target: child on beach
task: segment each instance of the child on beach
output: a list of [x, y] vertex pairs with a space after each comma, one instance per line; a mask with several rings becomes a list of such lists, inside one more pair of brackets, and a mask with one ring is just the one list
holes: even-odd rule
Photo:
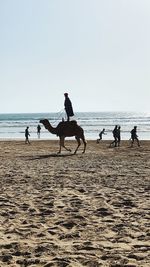
[[107, 133], [105, 133], [105, 128], [103, 128], [103, 129], [99, 134], [99, 139], [97, 139], [97, 143], [99, 143], [102, 139], [102, 135]]

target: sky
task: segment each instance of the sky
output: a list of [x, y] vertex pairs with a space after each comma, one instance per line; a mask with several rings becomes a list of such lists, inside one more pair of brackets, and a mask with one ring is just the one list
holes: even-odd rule
[[150, 0], [0, 0], [0, 113], [56, 112], [58, 112], [64, 109], [64, 92], [68, 93], [73, 105], [74, 111], [127, 111], [150, 112]]

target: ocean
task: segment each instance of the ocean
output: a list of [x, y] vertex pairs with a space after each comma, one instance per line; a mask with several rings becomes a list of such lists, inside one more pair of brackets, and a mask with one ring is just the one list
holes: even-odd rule
[[[140, 140], [150, 140], [150, 114], [145, 113], [125, 112], [76, 112], [73, 119], [77, 120], [78, 124], [84, 129], [85, 135], [86, 140], [95, 140], [99, 137], [99, 133], [104, 127], [106, 130], [106, 135], [102, 135], [104, 140], [109, 140], [113, 139], [112, 135], [112, 131], [115, 125], [121, 125], [121, 140], [130, 140], [130, 132], [133, 126], [137, 125], [137, 132]], [[5, 114], [0, 114], [0, 140], [14, 140], [19, 139], [24, 140], [24, 136], [25, 128], [29, 125], [30, 140], [37, 139], [37, 125], [39, 124], [39, 120], [45, 118], [49, 119], [50, 122], [55, 128], [65, 115], [64, 111], [57, 113], [39, 113]], [[41, 139], [58, 139], [58, 137], [49, 133], [41, 124]]]

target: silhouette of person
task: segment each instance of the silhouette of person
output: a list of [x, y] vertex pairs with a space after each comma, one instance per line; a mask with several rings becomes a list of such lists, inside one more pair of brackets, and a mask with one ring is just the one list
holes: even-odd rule
[[102, 135], [107, 133], [105, 133], [105, 128], [103, 128], [103, 129], [99, 134], [99, 139], [97, 139], [97, 143], [99, 143], [102, 139]]
[[64, 105], [67, 116], [67, 121], [69, 121], [71, 116], [75, 116], [74, 115], [73, 109], [71, 101], [68, 96], [68, 93], [64, 93], [65, 98]]
[[25, 136], [26, 140], [25, 138], [25, 144], [28, 144], [26, 143], [30, 144], [29, 139], [30, 133], [29, 132], [29, 128], [28, 126], [25, 130]]
[[137, 133], [137, 126], [133, 126], [135, 127], [131, 130], [130, 134], [131, 132], [131, 146], [132, 148], [135, 140], [136, 140], [136, 141], [139, 147], [140, 145], [140, 144]]
[[40, 135], [41, 127], [38, 123], [37, 130], [37, 135], [39, 139], [40, 137]]
[[112, 143], [111, 141], [110, 148], [113, 144], [116, 148], [118, 140], [118, 139], [117, 135], [118, 137], [118, 129], [117, 125], [116, 125], [112, 132], [113, 134], [114, 140]]
[[121, 126], [118, 126], [117, 131], [117, 145], [120, 146], [121, 138]]

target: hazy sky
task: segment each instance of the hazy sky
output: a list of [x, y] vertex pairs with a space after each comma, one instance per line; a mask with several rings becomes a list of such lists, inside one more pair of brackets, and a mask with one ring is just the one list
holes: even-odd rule
[[150, 0], [0, 0], [0, 113], [29, 112], [58, 112], [64, 108], [64, 92], [68, 92], [75, 111], [150, 111]]

